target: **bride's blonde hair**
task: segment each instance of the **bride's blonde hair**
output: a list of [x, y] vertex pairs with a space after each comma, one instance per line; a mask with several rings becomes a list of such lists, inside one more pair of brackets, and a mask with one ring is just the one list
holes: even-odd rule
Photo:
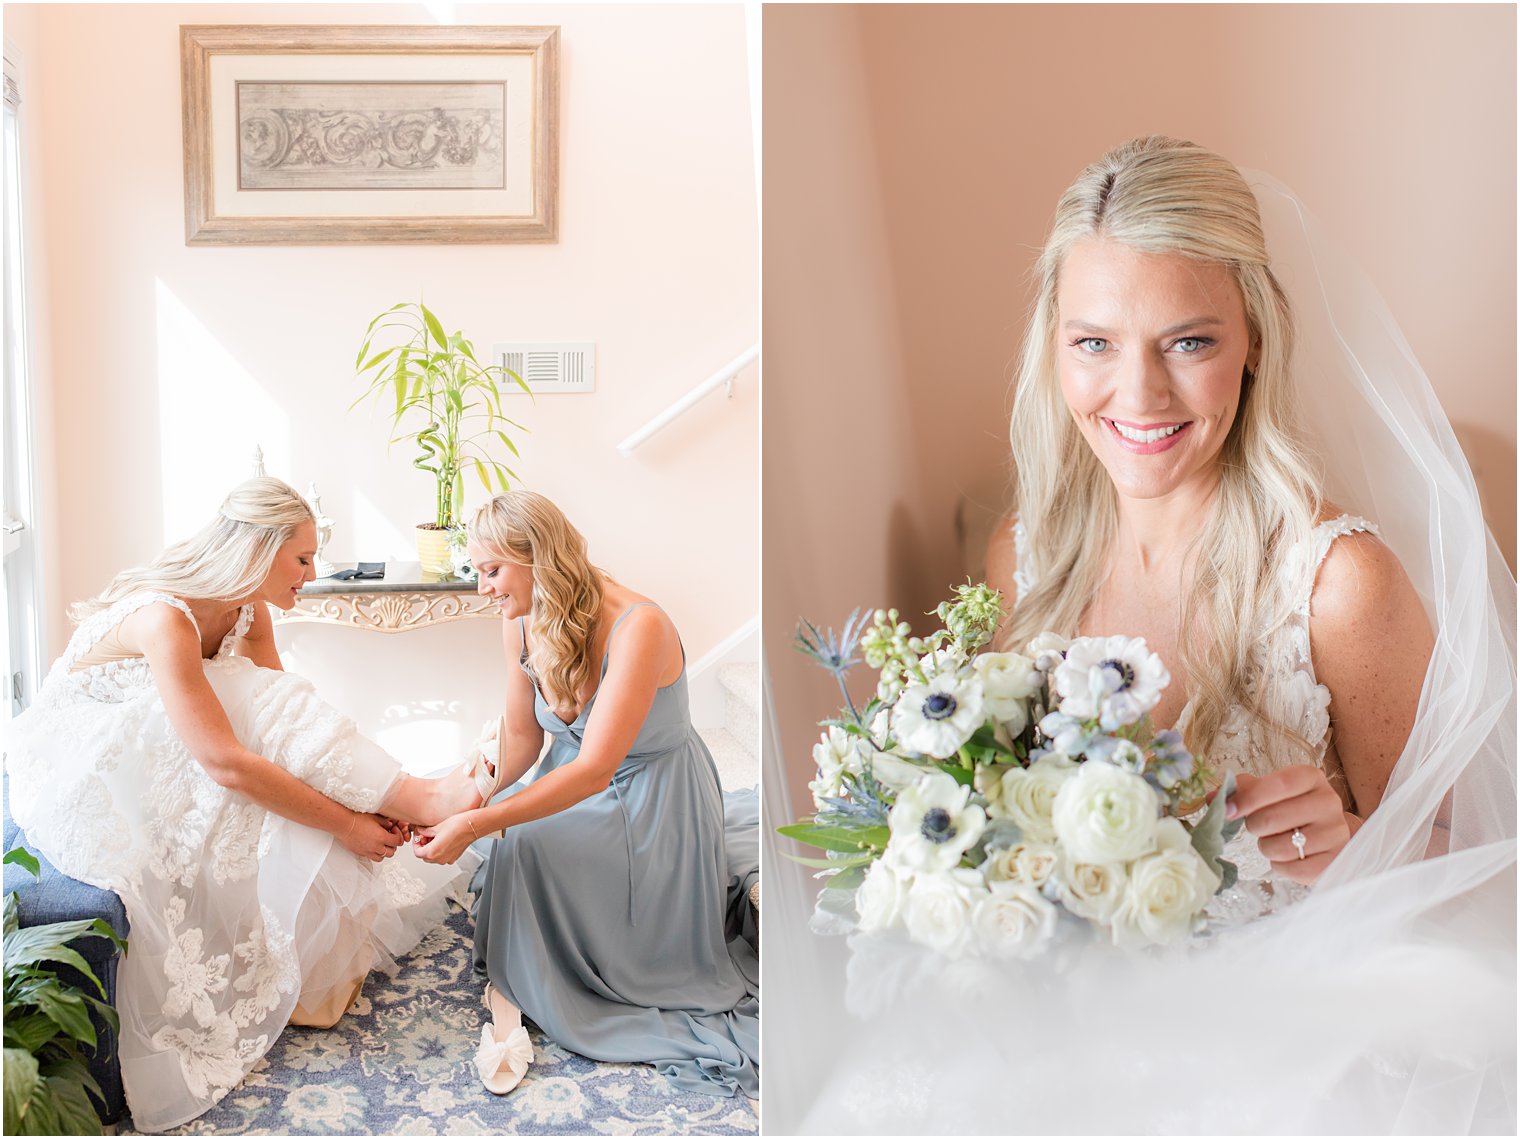
[[1075, 242], [1098, 236], [1147, 252], [1179, 254], [1225, 265], [1241, 291], [1256, 364], [1245, 372], [1237, 415], [1221, 451], [1222, 477], [1212, 517], [1187, 551], [1196, 554], [1195, 575], [1182, 604], [1178, 651], [1191, 684], [1192, 710], [1187, 732], [1189, 747], [1206, 753], [1232, 704], [1307, 747], [1268, 715], [1266, 694], [1254, 684], [1249, 665], [1253, 646], [1291, 616], [1297, 599], [1281, 583], [1285, 551], [1306, 547], [1322, 502], [1313, 468], [1298, 440], [1298, 413], [1289, 371], [1294, 335], [1290, 303], [1271, 271], [1256, 198], [1232, 163], [1192, 143], [1154, 136], [1126, 142], [1084, 170], [1062, 197], [1037, 269], [1039, 281], [1018, 376], [1011, 426], [1017, 509], [1031, 540], [1020, 567], [1035, 584], [1015, 607], [1000, 642], [1019, 648], [1044, 629], [1072, 633], [1103, 582], [1105, 563], [1117, 530], [1117, 498], [1112, 482], [1074, 423], [1060, 392], [1056, 353], [1059, 275], [1064, 259]]
[[585, 540], [556, 505], [542, 495], [528, 491], [514, 491], [494, 497], [476, 512], [468, 526], [470, 536], [498, 557], [532, 569], [533, 593], [529, 619], [530, 641], [528, 663], [553, 709], [562, 716], [578, 706], [578, 694], [590, 679], [597, 662], [592, 659], [592, 643], [603, 600], [606, 575], [588, 561]]
[[315, 520], [311, 508], [295, 490], [277, 478], [259, 476], [237, 485], [222, 503], [215, 518], [194, 535], [165, 549], [150, 564], [120, 572], [97, 597], [72, 604], [68, 615], [77, 623], [136, 592], [159, 591], [185, 599], [235, 601], [251, 596], [262, 585], [281, 546], [291, 539], [299, 525]]

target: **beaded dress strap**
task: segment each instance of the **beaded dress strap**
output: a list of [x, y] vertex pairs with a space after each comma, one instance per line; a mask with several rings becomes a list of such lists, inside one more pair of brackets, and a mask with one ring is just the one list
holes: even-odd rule
[[1336, 539], [1349, 533], [1364, 532], [1379, 535], [1379, 529], [1374, 523], [1360, 516], [1344, 513], [1335, 518], [1326, 520], [1316, 525], [1311, 533], [1310, 567], [1307, 577], [1307, 587], [1298, 610], [1306, 618], [1309, 614], [1312, 595], [1319, 571]]

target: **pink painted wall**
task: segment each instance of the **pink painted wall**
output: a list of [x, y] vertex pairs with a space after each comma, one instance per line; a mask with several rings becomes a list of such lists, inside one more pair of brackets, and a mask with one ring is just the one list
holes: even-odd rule
[[[38, 249], [45, 271], [32, 282], [49, 317], [40, 334], [50, 362], [38, 375], [59, 410], [42, 477], [55, 488], [61, 539], [47, 566], [55, 653], [67, 634], [61, 603], [97, 591], [118, 567], [144, 559], [209, 516], [226, 489], [246, 475], [254, 444], [263, 445], [268, 469], [304, 489], [314, 479], [336, 524], [332, 559], [409, 558], [412, 525], [430, 516], [433, 488], [401, 446], [387, 455], [385, 420], [367, 408], [344, 410], [359, 390], [351, 365], [368, 320], [387, 305], [418, 297], [481, 346], [503, 340], [595, 340], [597, 393], [515, 403], [528, 427], [515, 467], [528, 486], [554, 497], [587, 535], [594, 558], [623, 581], [665, 603], [696, 658], [755, 615], [758, 604], [758, 381], [752, 366], [728, 398], [712, 396], [625, 460], [615, 444], [758, 339], [757, 207], [744, 19], [740, 6], [449, 6], [453, 23], [557, 24], [561, 29], [561, 237], [556, 245], [188, 248], [184, 242], [179, 26], [186, 23], [433, 24], [423, 5], [7, 5], [7, 24], [26, 25], [28, 62], [39, 89], [30, 135], [41, 140], [29, 177], [46, 207]], [[381, 651], [387, 667], [425, 674], [500, 655], [490, 624], [448, 626], [435, 641], [306, 628], [287, 631], [289, 647], [336, 675]], [[484, 497], [478, 484], [468, 490], [467, 510]], [[447, 695], [474, 683], [456, 676]]]
[[[778, 5], [764, 11], [764, 294], [764, 645], [783, 749], [790, 756], [805, 756], [818, 731], [812, 723], [831, 713], [840, 696], [831, 678], [792, 651], [791, 636], [798, 616], [839, 628], [852, 607], [919, 592], [917, 538], [925, 526], [921, 494], [913, 479], [911, 401], [892, 279], [891, 253], [860, 31], [864, 9]], [[792, 801], [807, 803], [805, 763], [790, 768]]]
[[[1085, 164], [1122, 139], [1154, 131], [1191, 139], [1290, 184], [1379, 285], [1433, 382], [1482, 483], [1490, 526], [1514, 567], [1516, 374], [1515, 10], [1505, 6], [887, 5], [842, 10], [825, 6], [767, 12], [766, 39], [766, 91], [766, 344], [769, 355], [857, 362], [803, 373], [768, 371], [766, 425], [818, 415], [812, 434], [842, 440], [832, 451], [796, 449], [784, 478], [813, 492], [772, 510], [778, 472], [767, 430], [766, 643], [782, 639], [797, 612], [833, 618], [858, 602], [924, 612], [964, 575], [954, 528], [954, 504], [965, 495], [996, 506], [1003, 488], [1010, 384], [1030, 296], [1028, 275], [1060, 192]], [[796, 677], [806, 663], [774, 650], [770, 665], [795, 797], [806, 780], [813, 723], [836, 702]], [[803, 242], [828, 213], [861, 227], [869, 217], [878, 244], [865, 252], [828, 237], [782, 260], [772, 252], [793, 233]], [[823, 281], [805, 322], [787, 320], [770, 301]], [[785, 120], [802, 135], [783, 150], [772, 145], [773, 116], [811, 100], [814, 106]], [[857, 427], [861, 420], [911, 421], [913, 445]], [[827, 178], [792, 155], [833, 154], [849, 176]], [[861, 364], [883, 350], [893, 358], [887, 373]], [[826, 588], [812, 588], [800, 564], [812, 560]], [[906, 549], [894, 517], [916, 520]]]
[[[33, 185], [40, 388], [58, 412], [42, 441], [43, 479], [55, 495], [56, 544], [46, 564], [51, 653], [68, 637], [62, 607], [206, 520], [261, 443], [269, 469], [303, 489], [314, 480], [335, 526], [331, 559], [411, 558], [412, 527], [432, 512], [432, 486], [402, 447], [386, 453], [386, 421], [368, 408], [344, 411], [358, 391], [352, 359], [371, 315], [421, 294], [450, 328], [462, 327], [477, 343], [586, 339], [597, 343], [597, 392], [514, 404], [530, 431], [519, 439], [523, 482], [557, 500], [587, 536], [596, 563], [666, 605], [695, 659], [756, 615], [758, 595], [758, 380], [752, 365], [728, 397], [713, 395], [625, 460], [615, 445], [758, 339], [758, 231], [745, 30], [741, 6], [451, 6], [451, 23], [558, 24], [561, 34], [561, 236], [555, 245], [185, 247], [178, 26], [190, 23], [433, 24], [423, 5], [6, 5], [31, 77], [26, 159]], [[494, 622], [470, 622], [398, 638], [302, 626], [280, 633], [287, 657], [368, 728], [455, 713], [473, 729], [493, 704], [501, 661]], [[467, 510], [484, 498], [478, 483], [467, 490]]]

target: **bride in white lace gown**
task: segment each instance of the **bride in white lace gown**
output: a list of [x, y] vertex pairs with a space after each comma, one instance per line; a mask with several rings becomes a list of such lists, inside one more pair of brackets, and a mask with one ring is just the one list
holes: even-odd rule
[[119, 972], [120, 1058], [127, 1099], [137, 1129], [161, 1131], [199, 1115], [237, 1085], [288, 1023], [331, 1025], [348, 1009], [369, 969], [407, 953], [444, 915], [445, 899], [463, 870], [421, 863], [405, 843], [409, 823], [431, 824], [480, 802], [465, 775], [423, 781], [403, 774], [398, 763], [316, 695], [309, 682], [281, 670], [267, 605], [290, 609], [299, 588], [314, 576], [315, 525], [305, 501], [278, 479], [245, 482], [228, 497], [212, 524], [141, 569], [122, 573], [99, 598], [74, 609], [83, 620], [29, 709], [13, 722], [5, 747], [12, 812], [29, 842], [67, 875], [120, 894], [130, 919], [129, 948]]
[[[1211, 938], [1146, 956], [1073, 945], [1035, 962], [947, 961], [891, 935], [852, 934], [845, 956], [820, 937], [793, 947], [767, 931], [767, 965], [795, 999], [775, 1016], [807, 1018], [790, 1066], [769, 1057], [777, 1132], [1228, 1133], [1514, 1130], [1514, 585], [1484, 528], [1468, 470], [1424, 378], [1384, 312], [1338, 264], [1320, 259], [1287, 288], [1277, 246], [1270, 261], [1256, 194], [1228, 161], [1190, 144], [1152, 137], [1125, 144], [1085, 170], [1061, 198], [1044, 256], [1012, 414], [1018, 520], [999, 529], [988, 552], [988, 578], [1012, 602], [999, 645], [1021, 651], [1037, 634], [1144, 636], [1174, 678], [1151, 719], [1182, 731], [1189, 749], [1239, 780], [1228, 813], [1246, 823], [1227, 856], [1240, 863], [1241, 881], [1211, 903]], [[1261, 178], [1262, 199], [1286, 205], [1294, 235], [1310, 233], [1295, 200]], [[1332, 295], [1358, 301], [1337, 322], [1322, 315]]]

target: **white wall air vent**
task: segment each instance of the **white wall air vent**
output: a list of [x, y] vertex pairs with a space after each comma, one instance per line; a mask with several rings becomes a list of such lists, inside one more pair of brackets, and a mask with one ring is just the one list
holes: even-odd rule
[[[492, 347], [494, 361], [520, 376], [535, 394], [590, 392], [595, 390], [595, 342], [546, 342], [542, 343], [495, 343]], [[509, 393], [524, 394], [516, 384], [508, 384], [502, 391]]]

